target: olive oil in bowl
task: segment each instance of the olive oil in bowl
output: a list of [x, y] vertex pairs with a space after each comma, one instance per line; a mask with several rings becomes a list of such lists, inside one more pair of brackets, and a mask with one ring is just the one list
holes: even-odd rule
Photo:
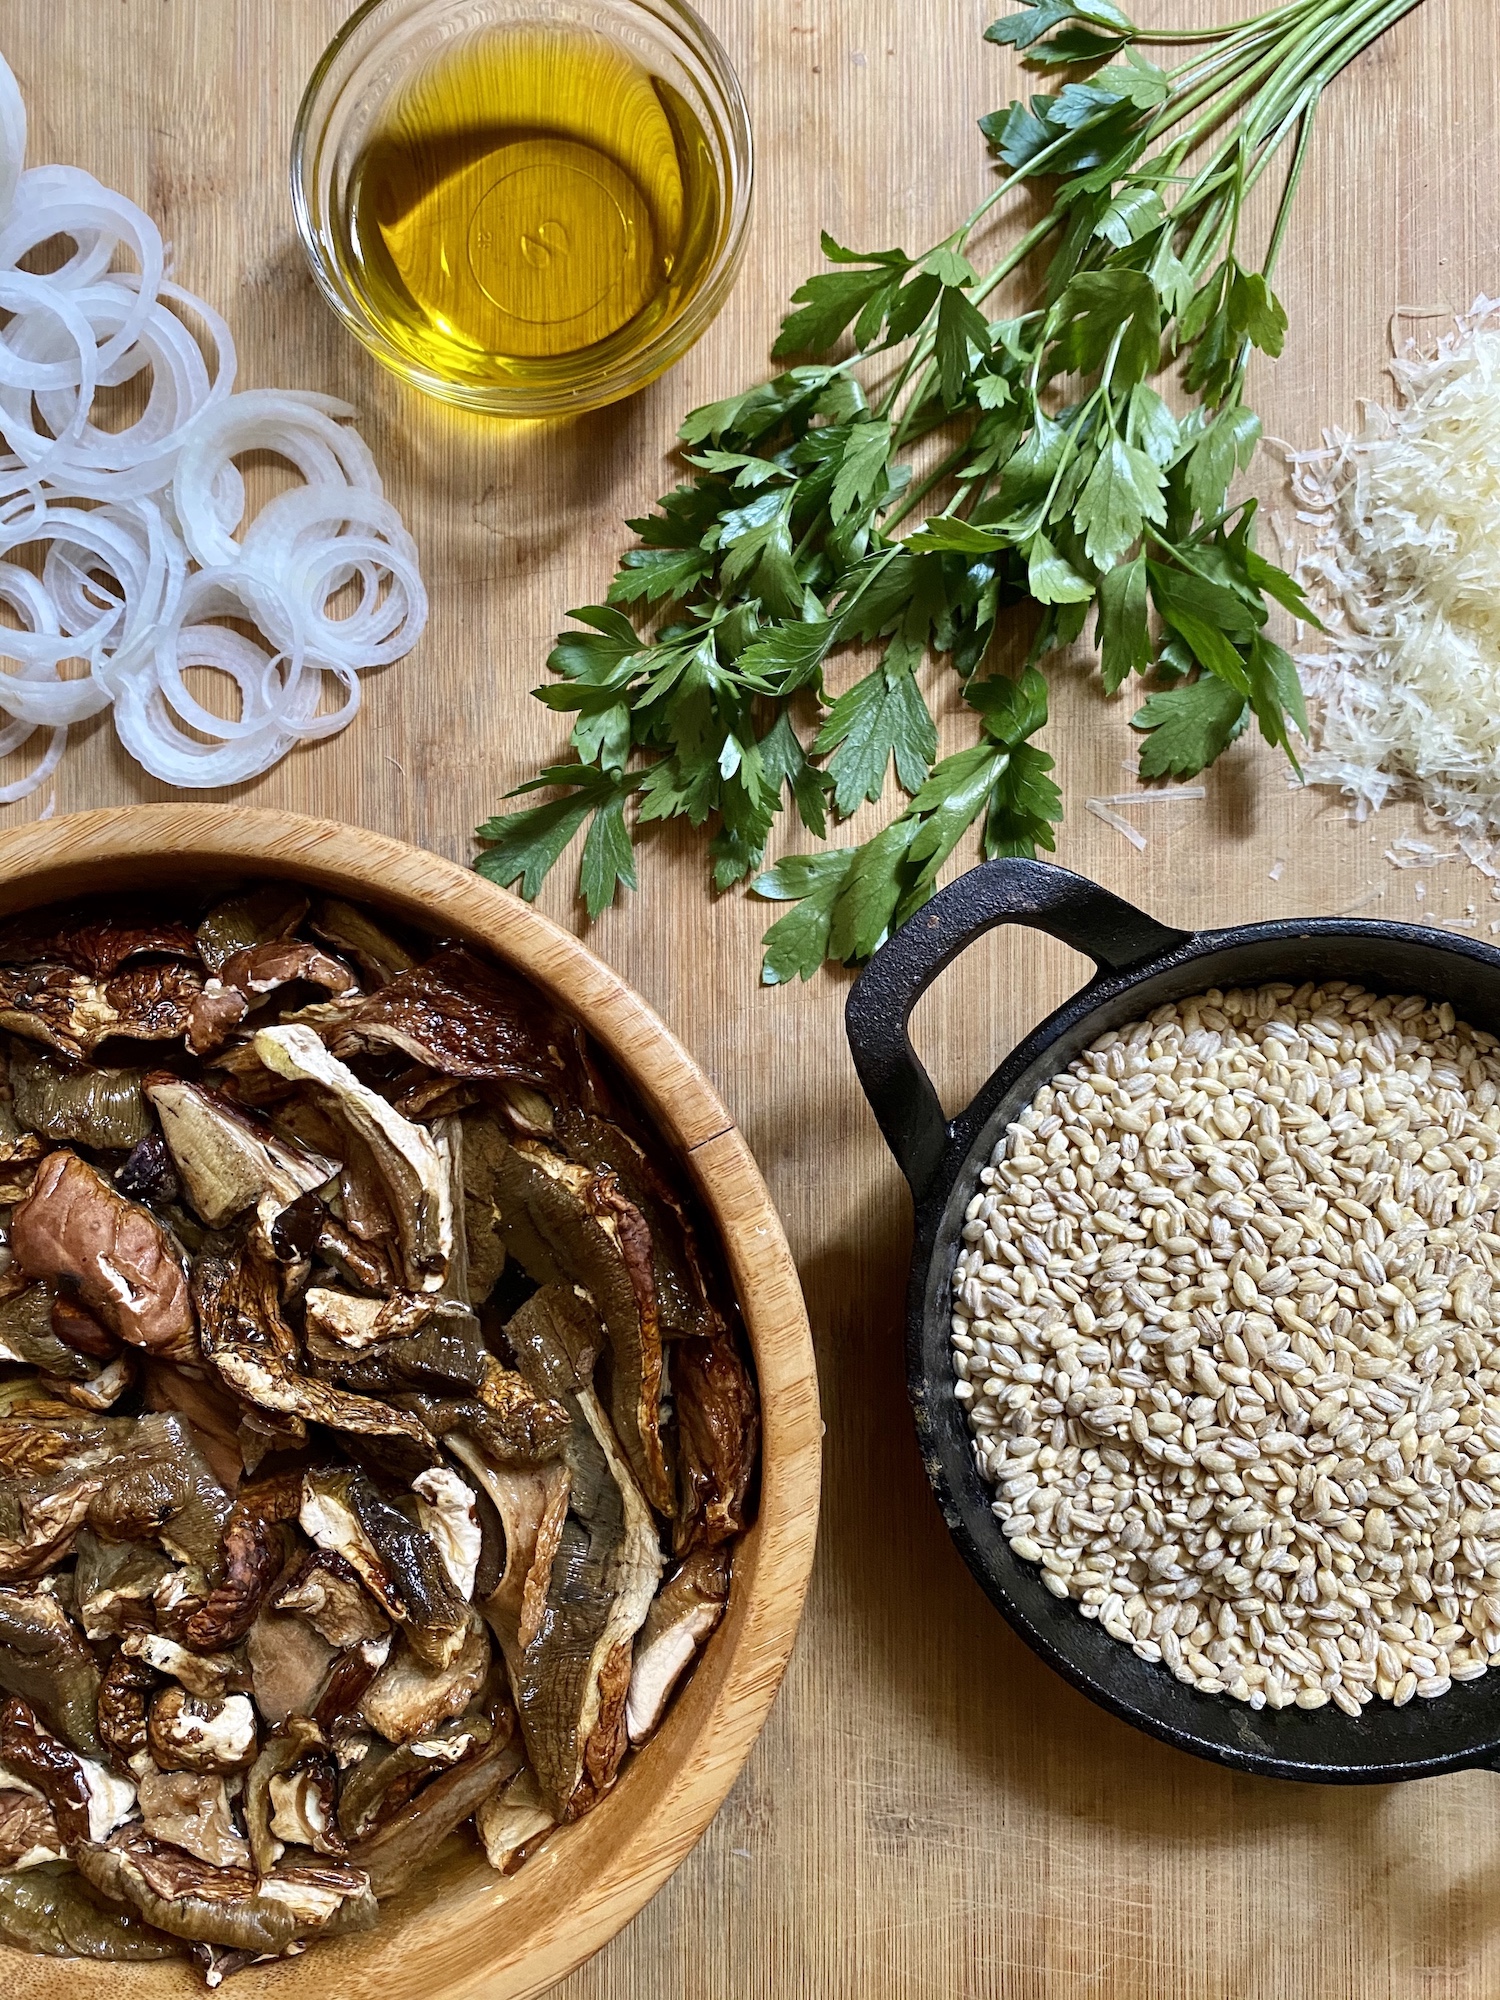
[[[736, 158], [732, 129], [691, 69], [652, 60], [651, 37], [610, 32], [621, 7], [581, 4], [530, 10], [513, 5], [453, 6], [457, 26], [415, 56], [341, 141], [342, 173], [333, 173], [313, 255], [315, 272], [344, 316], [384, 360], [422, 386], [474, 405], [522, 413], [593, 407], [653, 379], [697, 337], [728, 287], [742, 234], [749, 157]], [[685, 14], [672, 0], [625, 12]]]

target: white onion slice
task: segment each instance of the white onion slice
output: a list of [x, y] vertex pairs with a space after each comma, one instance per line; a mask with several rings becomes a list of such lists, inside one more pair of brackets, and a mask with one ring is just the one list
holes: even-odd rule
[[[245, 536], [242, 561], [258, 575], [278, 578], [283, 594], [297, 604], [310, 651], [321, 661], [357, 669], [387, 664], [409, 652], [427, 621], [427, 599], [418, 568], [415, 546], [395, 509], [381, 497], [337, 487], [313, 486], [280, 495], [264, 508]], [[329, 600], [353, 581], [361, 587], [358, 603], [344, 617], [328, 611]], [[374, 532], [354, 537], [345, 531], [358, 525]]]
[[31, 250], [55, 236], [71, 237], [78, 248], [60, 270], [45, 279], [59, 292], [94, 283], [106, 273], [119, 249], [126, 247], [137, 261], [136, 303], [132, 314], [101, 351], [100, 366], [107, 371], [134, 343], [165, 280], [164, 249], [158, 227], [140, 208], [81, 169], [54, 166], [22, 173], [8, 219], [0, 229], [0, 267], [12, 268]]
[[[25, 167], [26, 111], [15, 78], [0, 56], [0, 601], [15, 617], [0, 627], [0, 757], [20, 750], [42, 729], [47, 745], [28, 776], [0, 788], [0, 806], [27, 796], [57, 769], [72, 724], [111, 707], [119, 740], [154, 777], [186, 787], [234, 785], [262, 773], [294, 747], [344, 729], [361, 706], [360, 673], [402, 657], [421, 635], [428, 609], [414, 543], [383, 493], [380, 475], [343, 402], [311, 392], [236, 391], [237, 355], [228, 324], [200, 299], [167, 281], [158, 227], [131, 201], [74, 166]], [[246, 480], [236, 460], [258, 451], [281, 456], [303, 481], [247, 519]], [[193, 672], [203, 669], [228, 677], [239, 712], [220, 718], [192, 691]], [[115, 430], [97, 393], [139, 382], [139, 413]], [[58, 269], [42, 274], [19, 269], [28, 253], [56, 238], [72, 245]]]
[[[346, 403], [308, 392], [259, 390], [238, 393], [198, 420], [185, 438], [173, 483], [174, 504], [191, 554], [204, 568], [235, 565], [241, 552], [233, 536], [243, 519], [243, 487], [217, 486], [224, 467], [235, 457], [256, 450], [272, 452], [293, 464], [309, 485], [341, 485], [379, 497], [383, 489], [372, 457], [357, 433], [333, 420], [355, 414]], [[239, 510], [229, 514], [220, 510], [230, 498], [238, 498]]]

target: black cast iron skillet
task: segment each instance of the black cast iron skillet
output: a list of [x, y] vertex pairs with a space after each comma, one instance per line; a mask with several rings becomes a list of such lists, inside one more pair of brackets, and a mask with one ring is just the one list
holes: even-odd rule
[[[1354, 1719], [1336, 1708], [1262, 1710], [1182, 1684], [1044, 1590], [1037, 1570], [1014, 1556], [991, 1511], [992, 1492], [979, 1477], [950, 1362], [950, 1281], [966, 1207], [998, 1137], [1038, 1090], [1101, 1034], [1170, 1001], [1205, 991], [1281, 980], [1348, 979], [1372, 989], [1444, 998], [1472, 1025], [1500, 1035], [1500, 952], [1466, 939], [1396, 923], [1334, 919], [1270, 922], [1194, 934], [1166, 927], [1085, 879], [1050, 864], [1001, 859], [978, 868], [943, 890], [878, 953], [850, 993], [845, 1021], [860, 1081], [913, 1194], [915, 1241], [908, 1299], [908, 1386], [926, 1470], [954, 1540], [979, 1583], [1022, 1638], [1074, 1686], [1122, 1719], [1188, 1752], [1258, 1774], [1318, 1782], [1381, 1783], [1500, 1763], [1500, 1670], [1399, 1709], [1377, 1698]], [[908, 1038], [908, 1019], [922, 992], [971, 942], [1002, 923], [1020, 923], [1051, 934], [1095, 960], [1098, 975], [1022, 1042], [959, 1117], [949, 1122]]]

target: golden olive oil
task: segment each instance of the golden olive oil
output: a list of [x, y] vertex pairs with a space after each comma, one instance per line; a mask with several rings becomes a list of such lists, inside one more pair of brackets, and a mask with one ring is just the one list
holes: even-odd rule
[[351, 175], [347, 223], [349, 274], [384, 333], [418, 369], [456, 385], [580, 385], [637, 351], [681, 312], [713, 262], [724, 199], [709, 138], [683, 97], [618, 42], [573, 23], [486, 29], [454, 43], [405, 82], [364, 148]]

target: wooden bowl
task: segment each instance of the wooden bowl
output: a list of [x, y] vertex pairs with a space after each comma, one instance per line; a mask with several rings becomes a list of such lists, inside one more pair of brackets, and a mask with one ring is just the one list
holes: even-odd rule
[[[385, 1907], [376, 1931], [236, 1975], [226, 1990], [244, 2000], [266, 1995], [345, 2000], [525, 2000], [564, 1976], [627, 1924], [687, 1854], [724, 1800], [767, 1717], [791, 1650], [810, 1572], [818, 1513], [821, 1429], [813, 1352], [800, 1286], [777, 1215], [744, 1140], [704, 1075], [651, 1009], [575, 938], [514, 896], [440, 857], [365, 830], [276, 811], [177, 805], [113, 808], [0, 833], [0, 916], [79, 894], [148, 890], [215, 876], [287, 877], [361, 900], [416, 925], [468, 939], [518, 970], [576, 1016], [630, 1079], [663, 1135], [675, 1148], [721, 1238], [753, 1350], [764, 1416], [759, 1518], [737, 1549], [727, 1615], [656, 1737], [631, 1759], [616, 1789], [590, 1816], [558, 1832], [515, 1878], [499, 1879], [473, 1847], [450, 1840], [411, 1890]], [[187, 1965], [107, 1966], [0, 1951], [4, 1979], [15, 2000], [90, 2000], [105, 1988], [113, 2000], [179, 2000], [202, 1983]]]

